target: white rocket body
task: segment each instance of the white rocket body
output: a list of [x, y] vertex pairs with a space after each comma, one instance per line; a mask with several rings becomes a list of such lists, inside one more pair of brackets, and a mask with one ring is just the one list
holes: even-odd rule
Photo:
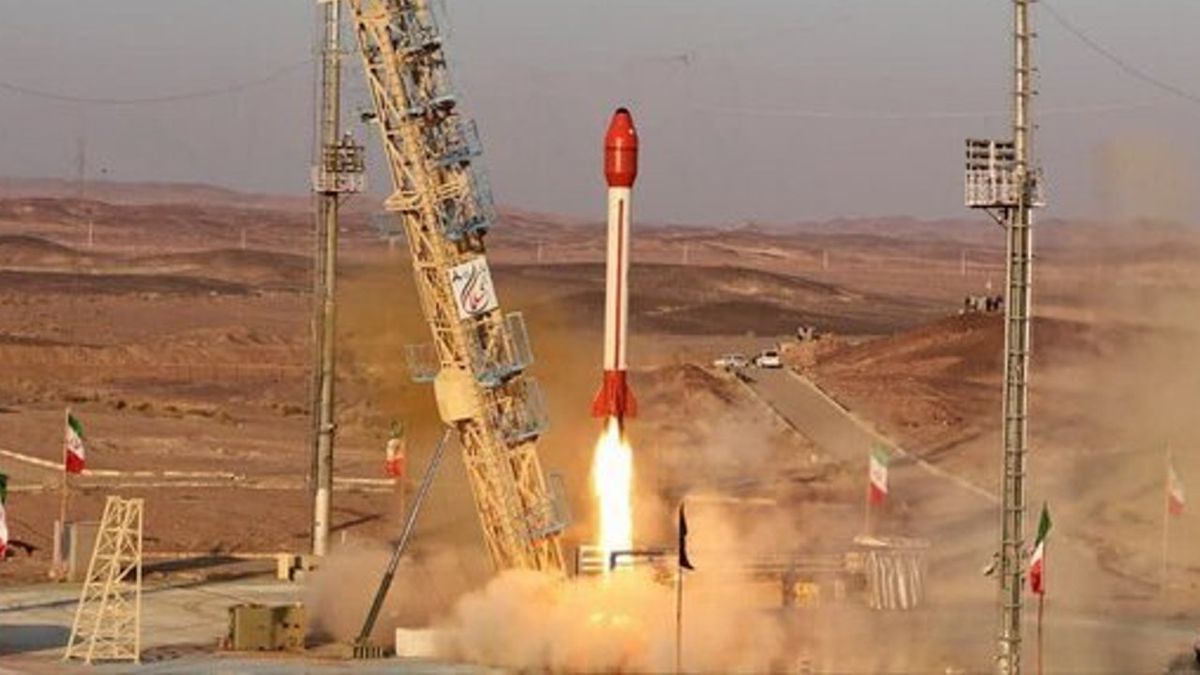
[[605, 319], [602, 386], [593, 403], [592, 412], [595, 417], [616, 419], [622, 425], [625, 418], [636, 415], [637, 404], [627, 382], [628, 350], [630, 245], [632, 213], [632, 188], [637, 174], [638, 138], [629, 112], [621, 107], [614, 115], [605, 138], [604, 166], [608, 192]]

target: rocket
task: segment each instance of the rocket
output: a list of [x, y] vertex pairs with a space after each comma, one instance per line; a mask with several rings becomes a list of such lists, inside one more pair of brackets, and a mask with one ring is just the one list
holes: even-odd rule
[[632, 189], [637, 175], [638, 159], [638, 139], [631, 115], [626, 108], [618, 108], [613, 115], [604, 140], [604, 172], [608, 188], [606, 288], [603, 366], [603, 380], [592, 406], [593, 417], [615, 418], [622, 427], [624, 418], [636, 416], [637, 404], [627, 382], [628, 283]]

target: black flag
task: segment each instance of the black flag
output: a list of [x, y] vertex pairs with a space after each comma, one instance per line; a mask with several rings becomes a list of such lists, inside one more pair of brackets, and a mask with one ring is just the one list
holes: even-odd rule
[[681, 504], [679, 510], [679, 518], [678, 531], [679, 535], [678, 548], [678, 567], [694, 571], [694, 568], [689, 559], [687, 554], [686, 543], [688, 530], [686, 518], [683, 505]]

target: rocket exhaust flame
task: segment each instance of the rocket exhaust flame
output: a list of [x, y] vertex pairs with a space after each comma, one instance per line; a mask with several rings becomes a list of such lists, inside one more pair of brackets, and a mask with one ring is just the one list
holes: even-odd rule
[[599, 513], [599, 534], [596, 544], [603, 551], [606, 571], [613, 551], [629, 551], [633, 546], [632, 488], [633, 478], [633, 454], [617, 418], [609, 416], [601, 436], [596, 445], [592, 469], [592, 487], [598, 501]]

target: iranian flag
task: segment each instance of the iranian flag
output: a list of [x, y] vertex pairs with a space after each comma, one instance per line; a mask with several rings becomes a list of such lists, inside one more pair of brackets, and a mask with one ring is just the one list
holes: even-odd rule
[[7, 547], [9, 536], [6, 519], [6, 512], [5, 507], [7, 496], [7, 475], [0, 473], [0, 563], [6, 558]]
[[86, 453], [85, 449], [83, 429], [79, 421], [68, 412], [66, 423], [64, 446], [64, 460], [65, 472], [73, 474], [80, 474], [84, 471]]
[[1047, 537], [1052, 525], [1047, 505], [1044, 502], [1039, 522], [1038, 531], [1033, 552], [1031, 557], [1029, 570], [1030, 586], [1033, 593], [1040, 595], [1045, 595], [1045, 546]]
[[868, 498], [870, 503], [874, 505], [881, 505], [886, 499], [888, 492], [888, 464], [890, 459], [886, 450], [883, 446], [876, 445], [871, 450], [869, 465], [869, 487]]
[[1178, 516], [1183, 514], [1185, 503], [1185, 496], [1183, 486], [1172, 465], [1169, 463], [1167, 469], [1167, 504], [1168, 512], [1172, 515]]

